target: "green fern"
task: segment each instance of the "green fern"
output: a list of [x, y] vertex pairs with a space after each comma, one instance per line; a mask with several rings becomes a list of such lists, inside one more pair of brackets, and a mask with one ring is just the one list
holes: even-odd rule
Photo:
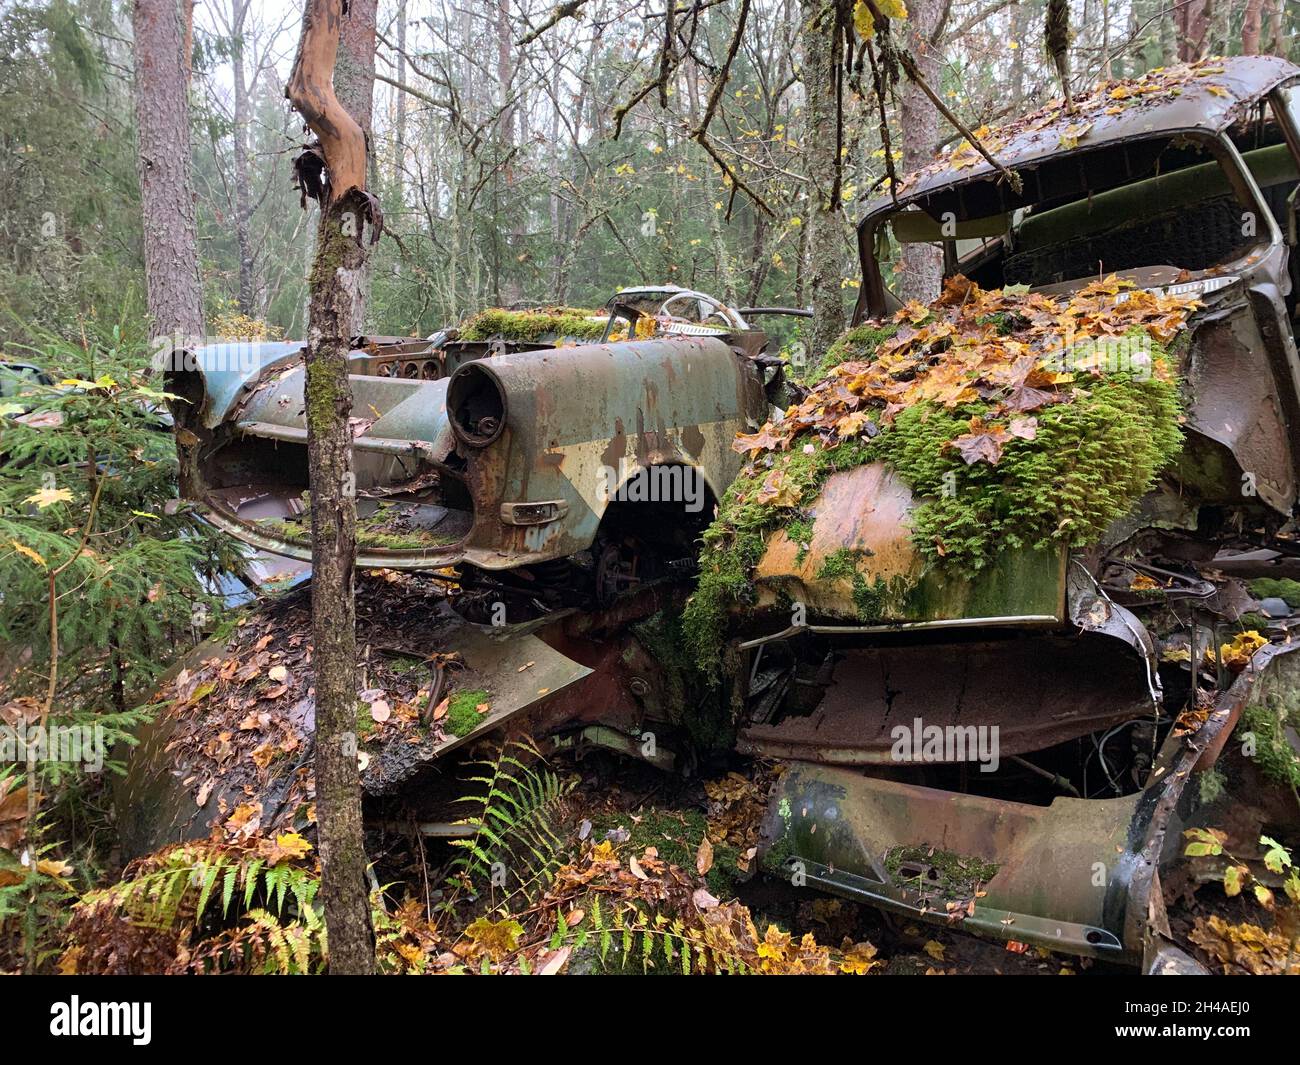
[[[548, 768], [531, 766], [524, 759], [542, 760], [543, 756], [530, 739], [513, 739], [502, 744], [493, 758], [469, 763], [474, 773], [467, 780], [480, 786], [479, 790], [458, 800], [477, 809], [476, 815], [461, 822], [475, 826], [471, 837], [451, 841], [463, 851], [451, 862], [451, 869], [473, 884], [486, 880], [492, 888], [508, 888], [503, 902], [520, 895], [527, 897], [546, 884], [567, 857], [565, 839], [553, 827], [566, 811], [567, 797], [573, 785]], [[504, 882], [492, 875], [498, 865], [506, 870]]]
[[254, 851], [203, 841], [174, 845], [146, 858], [121, 882], [86, 894], [76, 906], [69, 931], [69, 948], [78, 949], [91, 970], [129, 936], [136, 942], [141, 932], [151, 933], [158, 950], [162, 941], [175, 945], [175, 956], [188, 955], [193, 966], [209, 971], [236, 969], [290, 973], [311, 971], [322, 964], [325, 953], [324, 922], [316, 902], [320, 879], [310, 870], [284, 861], [270, 865]]
[[603, 966], [608, 966], [611, 950], [620, 955], [620, 967], [626, 968], [630, 959], [639, 959], [643, 973], [661, 963], [684, 974], [705, 973], [748, 974], [752, 968], [738, 951], [728, 949], [719, 942], [706, 941], [699, 925], [688, 925], [681, 917], [671, 918], [661, 913], [651, 912], [632, 902], [616, 907], [609, 913], [602, 909], [599, 895], [592, 895], [590, 926], [573, 931], [561, 914], [548, 945], [553, 951], [568, 942], [575, 951], [594, 943]]

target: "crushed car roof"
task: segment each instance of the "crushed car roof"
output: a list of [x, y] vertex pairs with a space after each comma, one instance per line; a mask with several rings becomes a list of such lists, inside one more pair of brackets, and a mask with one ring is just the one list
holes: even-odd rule
[[[1066, 152], [1083, 151], [1105, 143], [1193, 129], [1218, 133], [1246, 116], [1248, 109], [1281, 83], [1300, 76], [1300, 68], [1272, 55], [1206, 59], [1195, 63], [1152, 70], [1138, 78], [1100, 83], [1074, 99], [1075, 112], [1069, 113], [1062, 98], [999, 127], [983, 127], [974, 133], [999, 164], [1013, 170]], [[899, 183], [898, 201], [911, 200], [950, 186], [994, 173], [994, 167], [965, 140]], [[895, 204], [888, 190], [868, 202], [864, 221]]]

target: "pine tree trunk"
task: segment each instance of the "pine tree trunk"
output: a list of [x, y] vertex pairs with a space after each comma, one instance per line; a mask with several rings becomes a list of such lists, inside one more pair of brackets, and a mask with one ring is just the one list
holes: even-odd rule
[[142, 202], [147, 309], [151, 320], [151, 336], [176, 335], [199, 338], [203, 332], [202, 295], [198, 271], [196, 227], [190, 152], [187, 58], [183, 53], [183, 25], [177, 0], [135, 0], [133, 23], [138, 160]]
[[842, 233], [839, 206], [839, 182], [838, 107], [835, 88], [836, 71], [834, 6], [824, 0], [801, 0], [803, 53], [802, 79], [806, 95], [806, 116], [803, 133], [811, 207], [809, 221], [807, 283], [814, 317], [806, 334], [808, 364], [816, 366], [845, 327], [841, 287]]
[[347, 370], [352, 319], [366, 257], [363, 229], [368, 152], [362, 128], [341, 105], [331, 86], [342, 18], [342, 0], [308, 0], [297, 59], [285, 93], [320, 139], [329, 178], [328, 201], [322, 201], [311, 287], [306, 356], [306, 401], [313, 557], [312, 592], [313, 667], [315, 692], [315, 774], [323, 901], [329, 942], [330, 973], [361, 974], [373, 972], [374, 954], [367, 885], [356, 735], [356, 667], [354, 586], [356, 517], [351, 435], [348, 422], [352, 401]]
[[[938, 112], [918, 85], [909, 78], [901, 86], [899, 120], [902, 136], [902, 172], [912, 172], [929, 162], [935, 150], [938, 134]], [[903, 244], [899, 267], [898, 294], [904, 301], [915, 300], [927, 303], [939, 296], [943, 265], [942, 250], [933, 244]], [[909, 14], [906, 43], [924, 80], [937, 91], [941, 91], [940, 76], [941, 68], [939, 51], [932, 38], [939, 19], [942, 5], [936, 0], [913, 0], [908, 6]]]
[[256, 315], [256, 300], [253, 256], [250, 230], [252, 213], [251, 172], [248, 137], [250, 114], [243, 36], [250, 0], [234, 0], [231, 22], [235, 33], [231, 54], [233, 73], [235, 192], [235, 222], [239, 267], [237, 305], [240, 313], [251, 317]]

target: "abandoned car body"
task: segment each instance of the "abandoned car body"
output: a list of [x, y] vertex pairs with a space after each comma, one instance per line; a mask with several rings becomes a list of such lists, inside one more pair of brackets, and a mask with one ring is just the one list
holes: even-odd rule
[[[940, 245], [947, 279], [1064, 299], [1113, 274], [1115, 305], [1136, 291], [1196, 301], [1176, 354], [1183, 417], [1181, 451], [1153, 488], [1091, 543], [1014, 544], [970, 571], [938, 565], [915, 542], [916, 514], [925, 501], [886, 463], [873, 461], [836, 471], [800, 506], [804, 537], [772, 532], [752, 573], [752, 599], [728, 615], [720, 702], [740, 752], [787, 762], [767, 809], [762, 857], [768, 870], [849, 898], [1004, 939], [1157, 968], [1166, 946], [1160, 870], [1180, 854], [1183, 828], [1201, 817], [1193, 774], [1212, 766], [1241, 716], [1300, 685], [1291, 645], [1249, 643], [1232, 671], [1223, 639], [1254, 602], [1240, 579], [1300, 575], [1300, 554], [1290, 536], [1300, 435], [1300, 363], [1296, 350], [1296, 188], [1300, 181], [1300, 69], [1271, 58], [1214, 61], [1092, 91], [1069, 114], [1061, 104], [983, 137], [1005, 172], [963, 147], [871, 204], [858, 232], [864, 279], [853, 325], [880, 323], [908, 309], [888, 291], [883, 260], [902, 242]], [[652, 648], [627, 629], [660, 605], [651, 582], [693, 556], [715, 506], [747, 464], [731, 443], [768, 421], [780, 376], [762, 334], [709, 297], [667, 289], [619, 293], [599, 342], [570, 345], [393, 341], [353, 354], [359, 514], [398, 513], [403, 525], [359, 546], [361, 566], [432, 570], [457, 565], [463, 581], [497, 580], [554, 607], [596, 602], [606, 611], [503, 627], [475, 654], [486, 673], [498, 657], [543, 661], [538, 651], [503, 651], [513, 638], [549, 648], [555, 688], [496, 704], [490, 721], [431, 757], [511, 721], [635, 753], [640, 728], [682, 725]], [[264, 346], [252, 371], [208, 372], [219, 352], [199, 353], [197, 372], [172, 375], [186, 494], [241, 541], [294, 558], [310, 558], [301, 498], [307, 484], [302, 365], [296, 345]], [[703, 509], [622, 510], [600, 487], [607, 468], [626, 480], [660, 469], [697, 470], [709, 490]], [[1283, 610], [1265, 626], [1278, 637], [1300, 622]], [[986, 767], [972, 764], [989, 729], [997, 749]], [[917, 742], [900, 757], [898, 727], [915, 728]], [[639, 319], [656, 322], [652, 337], [637, 340]]]
[[[691, 544], [740, 464], [730, 441], [766, 419], [774, 360], [762, 358], [765, 337], [712, 298], [675, 287], [621, 291], [611, 300], [601, 342], [462, 341], [445, 333], [426, 343], [360, 345], [352, 360], [360, 565], [432, 570], [458, 563], [475, 572], [512, 571], [520, 586], [556, 592], [595, 584], [604, 598], [691, 551]], [[310, 559], [310, 538], [302, 522], [307, 481], [301, 346], [257, 345], [252, 365], [226, 370], [232, 358], [221, 348], [193, 352], [193, 370], [170, 375], [186, 432], [184, 493], [201, 502], [213, 522], [255, 547], [300, 559]], [[634, 483], [666, 472], [710, 497], [663, 501], [653, 519], [621, 524], [618, 500], [639, 497]], [[575, 581], [574, 556], [585, 556]], [[655, 324], [637, 333], [637, 318]]]
[[[1295, 507], [1300, 371], [1296, 350], [1296, 189], [1300, 183], [1300, 69], [1273, 59], [1237, 59], [1184, 68], [1169, 75], [1178, 92], [1152, 92], [1130, 110], [1111, 106], [1128, 91], [1100, 88], [1077, 116], [1052, 108], [988, 137], [995, 157], [1024, 183], [1018, 191], [993, 167], [960, 150], [872, 204], [859, 230], [864, 276], [856, 322], [910, 314], [885, 286], [880, 262], [900, 240], [940, 243], [947, 277], [1065, 299], [1110, 276], [1117, 303], [1137, 289], [1197, 297], [1177, 359], [1184, 416], [1182, 453], [1150, 492], [1092, 543], [1007, 546], [988, 565], [961, 573], [922, 558], [914, 528], [921, 499], [883, 462], [833, 472], [804, 512], [804, 540], [776, 531], [754, 570], [755, 604], [733, 629], [741, 696], [740, 750], [790, 760], [767, 819], [768, 861], [834, 893], [1022, 943], [1152, 965], [1162, 946], [1159, 867], [1182, 854], [1182, 828], [1197, 815], [1191, 772], [1210, 766], [1242, 712], [1296, 679], [1289, 647], [1247, 645], [1234, 678], [1219, 640], [1254, 602], [1235, 578], [1287, 574], [1295, 553], [1286, 527]], [[974, 766], [976, 733], [996, 731], [1001, 766]], [[935, 745], [897, 744], [911, 727], [932, 731]], [[1202, 690], [1200, 663], [1210, 647], [1216, 677]], [[955, 754], [938, 741], [966, 740]]]

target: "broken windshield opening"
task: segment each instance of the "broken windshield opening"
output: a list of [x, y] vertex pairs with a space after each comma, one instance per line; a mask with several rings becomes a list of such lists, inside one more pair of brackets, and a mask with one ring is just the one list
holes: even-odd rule
[[[991, 178], [940, 190], [889, 214], [872, 227], [874, 263], [880, 274], [867, 280], [868, 307], [876, 316], [897, 308], [902, 246], [924, 242], [942, 250], [945, 277], [961, 272], [989, 290], [1014, 285], [1042, 287], [1156, 266], [1197, 273], [1242, 258], [1252, 247], [1269, 240], [1272, 230], [1227, 144], [1201, 136], [1181, 135], [1146, 139], [1051, 159], [1021, 171], [1026, 188], [1020, 197]], [[1267, 198], [1268, 189], [1292, 188], [1297, 178], [1294, 158], [1279, 140], [1244, 152], [1240, 157]]]

